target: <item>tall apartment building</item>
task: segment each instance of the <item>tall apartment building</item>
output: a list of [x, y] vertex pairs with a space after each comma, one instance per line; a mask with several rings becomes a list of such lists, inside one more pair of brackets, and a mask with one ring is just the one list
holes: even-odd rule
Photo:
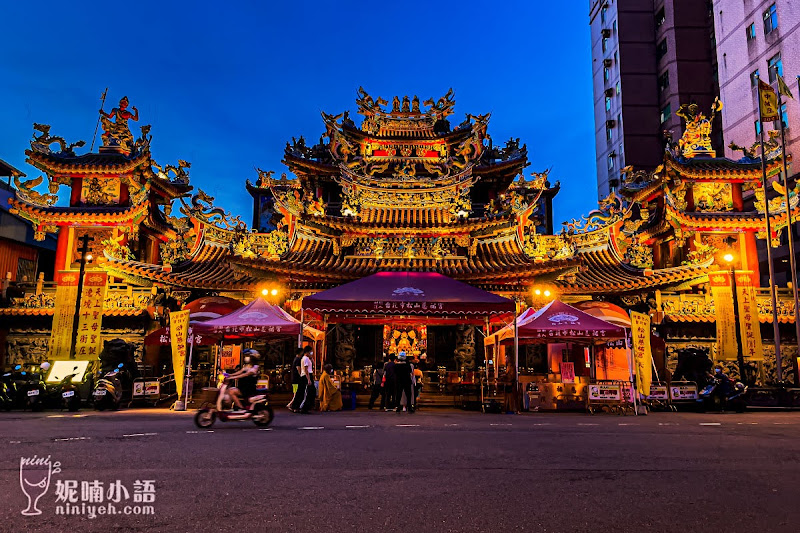
[[[713, 11], [717, 49], [720, 94], [725, 106], [722, 112], [723, 128], [726, 140], [748, 147], [758, 139], [759, 127], [757, 105], [757, 77], [777, 88], [776, 70], [783, 77], [796, 99], [800, 97], [800, 30], [800, 5], [794, 0], [713, 0]], [[784, 98], [781, 115], [786, 128], [787, 151], [794, 161], [794, 170], [790, 167], [789, 174], [796, 177], [797, 162], [800, 157], [800, 101]], [[790, 279], [787, 240], [785, 231], [781, 241], [783, 246], [775, 250], [774, 257], [777, 284], [783, 287]], [[761, 271], [766, 273], [766, 250], [760, 240]], [[725, 156], [738, 160], [743, 154], [725, 147]], [[765, 130], [779, 128], [778, 122], [766, 125]], [[793, 230], [798, 244], [798, 224]]]
[[[590, 0], [590, 20], [592, 51], [598, 198], [603, 198], [619, 185], [620, 169], [628, 165], [643, 169], [653, 169], [663, 161], [664, 141], [663, 132], [671, 130], [676, 139], [682, 132], [681, 119], [674, 114], [681, 104], [694, 102], [707, 112], [717, 93], [713, 36], [713, 24], [709, 3], [703, 0]], [[715, 144], [722, 146], [721, 129], [716, 127], [718, 134]]]

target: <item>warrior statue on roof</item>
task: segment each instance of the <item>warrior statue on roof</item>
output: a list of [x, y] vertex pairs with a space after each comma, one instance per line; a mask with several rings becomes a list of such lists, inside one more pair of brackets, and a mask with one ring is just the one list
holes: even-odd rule
[[103, 146], [117, 146], [125, 151], [130, 151], [133, 144], [133, 137], [128, 125], [128, 120], [138, 121], [139, 118], [138, 109], [132, 105], [133, 113], [128, 110], [129, 101], [126, 95], [119, 101], [119, 107], [112, 108], [111, 112], [107, 113], [102, 109], [99, 110], [103, 131], [102, 137], [103, 141]]

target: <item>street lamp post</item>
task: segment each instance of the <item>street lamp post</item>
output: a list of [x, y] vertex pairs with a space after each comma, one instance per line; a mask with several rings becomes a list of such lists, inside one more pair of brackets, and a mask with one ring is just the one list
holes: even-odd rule
[[741, 331], [739, 325], [739, 319], [738, 300], [734, 264], [734, 257], [732, 253], [728, 253], [723, 256], [724, 261], [729, 265], [730, 269], [731, 288], [732, 292], [736, 341], [737, 353], [737, 359], [739, 370], [741, 380], [745, 383], [749, 383], [745, 371], [745, 364], [742, 345]]
[[79, 278], [73, 323], [71, 344], [70, 359], [76, 359], [76, 347], [80, 313], [85, 267], [87, 260], [91, 260], [91, 257], [88, 253], [89, 245], [94, 239], [87, 234], [85, 234], [78, 239], [81, 243], [80, 250], [80, 257]]

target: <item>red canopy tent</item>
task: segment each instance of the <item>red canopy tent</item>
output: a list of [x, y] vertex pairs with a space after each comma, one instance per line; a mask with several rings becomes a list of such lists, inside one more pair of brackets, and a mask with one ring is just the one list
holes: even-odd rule
[[381, 272], [304, 298], [302, 302], [302, 311], [327, 322], [370, 324], [375, 323], [385, 323], [389, 317], [392, 323], [412, 322], [417, 323], [423, 320], [428, 324], [467, 323], [483, 324], [487, 319], [496, 320], [512, 316], [516, 308], [513, 301], [434, 272]]
[[[517, 333], [520, 343], [543, 343], [566, 342], [585, 344], [601, 344], [613, 339], [626, 338], [625, 328], [611, 323], [555, 299], [540, 310], [534, 312], [529, 309], [517, 317], [516, 324]], [[514, 323], [485, 338], [484, 345], [507, 344], [514, 343]]]
[[195, 335], [199, 333], [214, 336], [219, 339], [230, 340], [250, 340], [286, 336], [299, 336], [302, 331], [301, 323], [276, 306], [259, 297], [249, 304], [226, 315], [210, 320], [193, 324], [193, 331]]
[[[195, 323], [221, 317], [243, 307], [243, 303], [235, 299], [222, 296], [212, 296], [208, 297], [202, 297], [192, 301], [183, 306], [183, 310], [190, 310], [190, 333]], [[145, 346], [167, 346], [171, 344], [169, 327], [167, 326], [153, 331], [145, 337], [144, 342]], [[217, 339], [202, 335], [195, 335], [194, 344], [198, 346], [214, 345]]]

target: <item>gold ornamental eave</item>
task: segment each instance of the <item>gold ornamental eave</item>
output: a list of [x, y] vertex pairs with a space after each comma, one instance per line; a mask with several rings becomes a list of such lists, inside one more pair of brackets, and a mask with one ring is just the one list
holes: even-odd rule
[[[763, 213], [748, 213], [746, 217], [739, 218], [717, 213], [688, 213], [678, 210], [666, 203], [666, 215], [672, 218], [682, 226], [684, 230], [744, 230], [765, 231], [765, 222]], [[786, 214], [785, 211], [770, 215], [771, 224], [782, 227], [786, 226]], [[800, 214], [800, 205], [792, 210], [792, 216], [795, 220]]]
[[[710, 169], [702, 169], [683, 164], [669, 157], [665, 158], [665, 164], [668, 170], [675, 172], [680, 178], [697, 181], [747, 181], [760, 182], [762, 175], [761, 165], [748, 169], [741, 169], [735, 170], [730, 168]], [[782, 158], [767, 161], [767, 168], [768, 178], [780, 173], [782, 166]], [[713, 163], [714, 159], [705, 160], [697, 159], [694, 161], [706, 161]]]
[[103, 164], [76, 163], [72, 160], [85, 156], [79, 156], [75, 158], [66, 158], [62, 161], [58, 158], [50, 157], [46, 154], [29, 149], [25, 151], [27, 158], [26, 162], [57, 180], [71, 177], [76, 175], [103, 174], [115, 177], [133, 172], [137, 167], [149, 161], [150, 157], [149, 151], [141, 152], [131, 159], [121, 159], [119, 164], [108, 165]]
[[66, 208], [50, 208], [58, 211], [31, 205], [15, 199], [9, 199], [11, 206], [10, 212], [26, 219], [37, 225], [45, 226], [62, 225], [92, 225], [96, 224], [115, 225], [133, 224], [149, 212], [149, 202], [144, 202], [138, 205], [127, 207], [115, 212], [95, 212], [87, 210], [77, 211], [60, 211]]
[[[455, 174], [451, 174], [438, 177], [415, 177], [404, 179], [391, 177], [385, 178], [376, 178], [367, 175], [356, 173], [344, 165], [340, 166], [341, 174], [334, 179], [341, 185], [347, 185], [372, 190], [393, 190], [405, 192], [411, 190], [419, 190], [419, 192], [434, 192], [441, 189], [458, 186], [470, 187], [479, 179], [473, 176], [474, 163], [472, 161], [462, 170]], [[414, 162], [414, 158], [405, 158], [402, 160]]]

